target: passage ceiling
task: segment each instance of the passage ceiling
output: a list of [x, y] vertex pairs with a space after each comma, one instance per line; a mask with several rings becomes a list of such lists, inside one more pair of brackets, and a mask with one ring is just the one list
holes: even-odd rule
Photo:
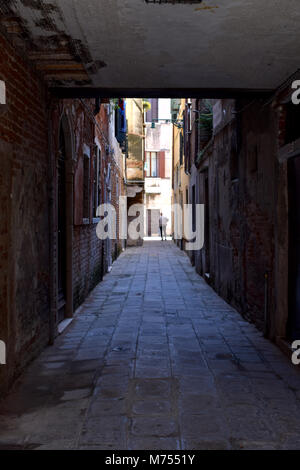
[[52, 87], [77, 87], [109, 89], [203, 89], [274, 90], [299, 68], [300, 20], [300, 0], [208, 0], [204, 1], [138, 0], [5, 0], [0, 2], [1, 24], [18, 46], [25, 48], [31, 59]]

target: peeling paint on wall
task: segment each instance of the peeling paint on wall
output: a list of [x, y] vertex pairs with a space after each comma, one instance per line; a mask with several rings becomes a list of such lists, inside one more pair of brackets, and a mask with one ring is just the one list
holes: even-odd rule
[[[31, 60], [35, 63], [39, 72], [43, 74], [44, 78], [54, 86], [65, 85], [87, 85], [91, 84], [91, 80], [90, 76], [97, 73], [99, 69], [106, 67], [107, 63], [100, 59], [94, 61], [87, 45], [80, 39], [71, 37], [66, 29], [63, 15], [58, 6], [52, 3], [47, 3], [41, 0], [18, 0], [20, 2], [0, 0], [0, 21], [10, 35], [14, 42], [26, 48]], [[25, 18], [22, 7], [37, 11], [39, 16], [29, 14]], [[40, 30], [40, 34], [36, 34], [36, 30]], [[18, 3], [21, 4], [18, 8]]]

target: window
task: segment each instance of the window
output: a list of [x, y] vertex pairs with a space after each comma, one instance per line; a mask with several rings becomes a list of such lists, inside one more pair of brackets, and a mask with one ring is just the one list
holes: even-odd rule
[[88, 155], [84, 154], [84, 165], [83, 186], [83, 218], [85, 219], [89, 219], [90, 215], [89, 211], [90, 209], [90, 200], [89, 196], [90, 180], [90, 159]]
[[184, 132], [180, 131], [180, 165], [184, 164], [183, 163], [184, 146], [184, 138], [183, 133]]
[[151, 176], [153, 177], [157, 177], [158, 175], [157, 166], [157, 153], [155, 152], [151, 152]]
[[148, 177], [155, 177], [166, 178], [166, 173], [165, 162], [166, 158], [165, 151], [153, 152], [147, 151], [146, 153], [145, 172], [145, 176]]
[[156, 152], [146, 152], [146, 176], [149, 177], [157, 177], [158, 175], [158, 153]]
[[147, 99], [147, 101], [149, 101], [151, 105], [151, 109], [146, 112], [146, 117], [145, 121], [148, 122], [153, 122], [151, 121], [157, 122], [158, 120], [158, 100], [157, 98], [153, 98], [151, 99]]

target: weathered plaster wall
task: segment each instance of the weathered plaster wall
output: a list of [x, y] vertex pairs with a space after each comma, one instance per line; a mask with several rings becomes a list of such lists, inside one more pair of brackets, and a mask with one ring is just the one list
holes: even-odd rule
[[128, 124], [128, 156], [126, 160], [126, 176], [128, 181], [143, 181], [144, 177], [144, 171], [143, 167], [144, 159], [144, 140], [143, 99], [126, 99], [126, 116]]
[[[204, 160], [200, 168], [200, 173], [208, 164], [210, 229], [210, 281], [219, 294], [238, 309], [245, 317], [256, 324], [260, 329], [264, 330], [267, 322], [269, 331], [273, 328], [275, 305], [274, 277], [275, 273], [275, 223], [277, 191], [277, 128], [276, 113], [271, 106], [262, 106], [262, 102], [246, 103], [237, 103], [237, 107], [227, 100], [223, 104], [222, 120], [215, 131], [213, 150], [208, 160]], [[199, 271], [203, 270], [203, 259], [197, 261]], [[203, 198], [203, 184], [200, 193], [200, 199]]]
[[96, 117], [97, 125], [95, 129], [96, 140], [101, 149], [101, 187], [102, 189], [101, 198], [101, 203], [110, 202], [116, 210], [116, 239], [104, 242], [103, 250], [104, 256], [104, 273], [120, 253], [125, 246], [125, 242], [119, 238], [119, 197], [125, 195], [124, 179], [125, 173], [125, 157], [122, 152], [120, 146], [115, 137], [114, 112], [113, 107], [107, 103], [101, 106], [100, 112]]
[[[167, 231], [168, 236], [172, 234], [172, 214], [171, 210], [172, 186], [171, 174], [172, 156], [172, 124], [164, 122], [156, 123], [154, 130], [149, 123], [146, 124], [145, 133], [145, 151], [155, 152], [159, 153], [158, 158], [163, 158], [164, 163], [161, 165], [159, 160], [158, 177], [145, 177], [145, 191], [146, 195], [145, 200], [145, 235], [148, 236], [148, 230], [147, 209], [156, 209], [162, 212], [164, 216], [168, 218]], [[158, 221], [152, 222], [153, 236], [160, 236]], [[158, 193], [151, 193], [152, 186], [156, 186], [159, 188]], [[167, 105], [170, 105], [169, 100], [158, 100], [158, 102], [165, 101]], [[160, 174], [160, 167], [162, 167], [163, 175]], [[160, 119], [166, 118], [165, 116]]]

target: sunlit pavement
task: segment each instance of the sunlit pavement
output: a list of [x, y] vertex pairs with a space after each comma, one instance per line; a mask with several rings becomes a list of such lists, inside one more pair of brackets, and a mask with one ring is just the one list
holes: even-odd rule
[[11, 449], [25, 448], [48, 449], [151, 449], [157, 450], [196, 449], [300, 449], [300, 421], [299, 417], [300, 373], [283, 354], [216, 294], [195, 271], [186, 255], [171, 242], [144, 242], [144, 247], [127, 249], [114, 264], [112, 270], [97, 287], [80, 309], [71, 325], [28, 369], [1, 407], [0, 447]]

